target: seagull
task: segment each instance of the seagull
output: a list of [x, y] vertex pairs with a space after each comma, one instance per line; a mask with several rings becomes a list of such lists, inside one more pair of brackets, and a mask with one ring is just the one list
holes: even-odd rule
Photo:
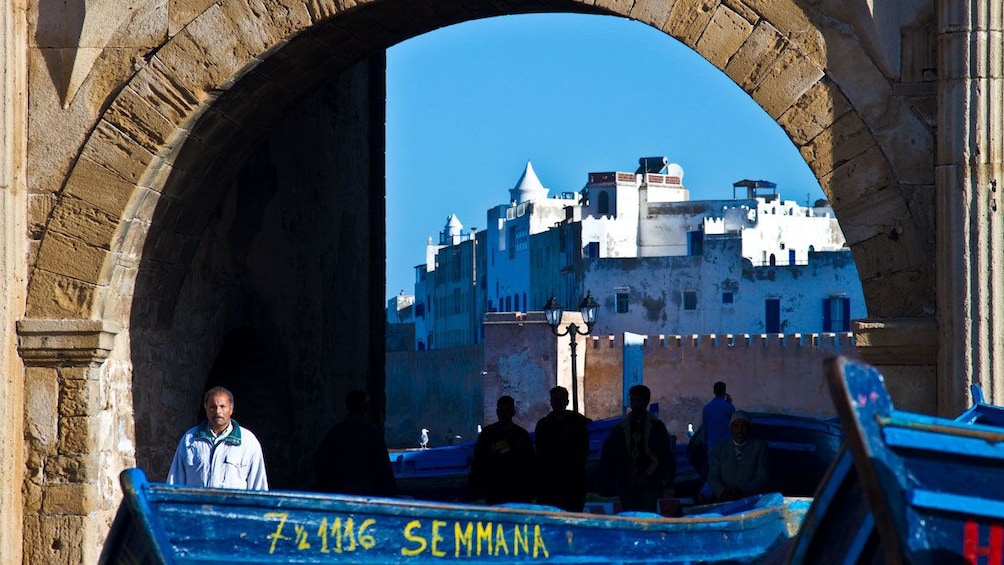
[[688, 438], [692, 438], [695, 434], [695, 431], [692, 423], [688, 423], [687, 431], [686, 434]]
[[420, 447], [427, 450], [429, 441], [429, 430], [425, 428], [422, 428], [420, 438]]

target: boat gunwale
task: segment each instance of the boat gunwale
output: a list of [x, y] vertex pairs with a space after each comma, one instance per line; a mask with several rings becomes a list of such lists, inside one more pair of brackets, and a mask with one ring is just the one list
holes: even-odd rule
[[147, 483], [146, 494], [151, 505], [167, 502], [176, 504], [199, 505], [211, 504], [225, 506], [229, 498], [240, 497], [244, 508], [290, 509], [297, 510], [350, 512], [360, 514], [391, 515], [412, 514], [417, 510], [435, 515], [440, 514], [453, 516], [475, 514], [483, 515], [487, 512], [514, 521], [532, 520], [536, 523], [588, 528], [605, 527], [633, 530], [650, 530], [660, 526], [713, 526], [734, 525], [738, 531], [747, 529], [750, 522], [770, 520], [774, 516], [784, 519], [788, 506], [804, 498], [778, 496], [779, 503], [722, 515], [695, 515], [679, 517], [643, 516], [605, 515], [540, 508], [518, 508], [472, 504], [445, 503], [396, 498], [368, 497], [294, 491], [268, 491], [252, 492], [209, 488], [176, 486], [159, 483]]

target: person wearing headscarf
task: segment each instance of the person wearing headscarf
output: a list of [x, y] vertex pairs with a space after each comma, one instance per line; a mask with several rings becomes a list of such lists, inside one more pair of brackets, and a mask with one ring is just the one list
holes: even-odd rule
[[752, 425], [749, 415], [744, 411], [736, 410], [730, 420], [731, 438], [717, 443], [712, 451], [708, 479], [708, 483], [717, 501], [730, 501], [765, 492], [769, 484], [769, 461], [767, 444], [763, 440], [753, 437], [751, 433]]

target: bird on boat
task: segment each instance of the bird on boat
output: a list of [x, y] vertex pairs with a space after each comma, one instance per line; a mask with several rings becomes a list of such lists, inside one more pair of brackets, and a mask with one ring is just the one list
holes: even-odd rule
[[420, 447], [427, 450], [430, 439], [429, 434], [430, 429], [422, 428], [420, 438]]

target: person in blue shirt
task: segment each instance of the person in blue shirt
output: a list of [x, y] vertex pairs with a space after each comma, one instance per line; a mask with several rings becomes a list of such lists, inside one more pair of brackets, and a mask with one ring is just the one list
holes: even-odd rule
[[710, 460], [716, 444], [722, 440], [731, 437], [730, 421], [735, 409], [727, 392], [726, 382], [718, 381], [713, 385], [714, 398], [703, 407], [702, 416], [702, 433], [707, 454], [707, 463], [710, 467]]

